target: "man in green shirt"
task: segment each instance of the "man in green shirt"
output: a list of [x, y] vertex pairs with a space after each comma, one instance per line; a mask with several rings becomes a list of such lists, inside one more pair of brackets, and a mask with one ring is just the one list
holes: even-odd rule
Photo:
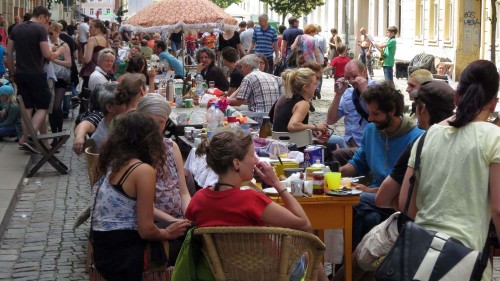
[[395, 37], [398, 32], [398, 27], [392, 26], [387, 29], [387, 33], [388, 39], [385, 43], [380, 44], [376, 43], [375, 44], [378, 49], [383, 49], [383, 55], [385, 58], [383, 64], [383, 68], [385, 80], [393, 81], [393, 69], [395, 61], [394, 57], [396, 52], [396, 41]]

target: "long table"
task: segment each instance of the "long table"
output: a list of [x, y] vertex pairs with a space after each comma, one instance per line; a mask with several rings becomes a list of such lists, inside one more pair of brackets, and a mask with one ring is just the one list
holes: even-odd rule
[[[169, 119], [175, 126], [180, 127], [184, 127], [188, 126], [201, 128], [205, 122], [206, 119], [205, 116], [207, 110], [206, 107], [195, 106], [190, 108], [182, 108], [172, 107], [172, 111], [169, 117]], [[189, 122], [185, 123], [178, 123], [178, 116], [182, 113], [189, 114], [190, 118]], [[255, 125], [259, 124], [251, 118], [247, 118], [246, 124]], [[233, 115], [241, 115], [241, 113], [232, 107], [230, 105], [228, 108], [234, 111]]]
[[[344, 245], [345, 267], [346, 281], [352, 281], [352, 237], [353, 205], [360, 203], [359, 202], [359, 196], [340, 196], [314, 195], [311, 197], [296, 197], [297, 201], [301, 204], [311, 223], [313, 229], [317, 230], [319, 238], [324, 241], [324, 229], [344, 229]], [[275, 196], [269, 196], [273, 201], [283, 205], [284, 201], [279, 197]]]

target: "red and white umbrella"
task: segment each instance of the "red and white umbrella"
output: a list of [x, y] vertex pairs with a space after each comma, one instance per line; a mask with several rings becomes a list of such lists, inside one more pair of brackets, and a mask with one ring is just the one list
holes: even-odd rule
[[162, 0], [146, 7], [135, 14], [122, 23], [122, 28], [133, 31], [150, 33], [166, 31], [169, 32], [177, 32], [181, 30], [185, 30], [194, 29], [198, 31], [209, 31], [215, 29], [228, 29], [237, 30], [237, 21], [214, 3], [208, 0]]

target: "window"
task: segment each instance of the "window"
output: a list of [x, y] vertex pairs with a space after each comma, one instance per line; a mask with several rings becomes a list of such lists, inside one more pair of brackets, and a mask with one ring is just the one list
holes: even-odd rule
[[89, 16], [90, 15], [94, 15], [94, 8], [90, 8]]
[[100, 3], [103, 1], [101, 0], [96, 1]]
[[99, 15], [103, 15], [102, 10], [102, 8], [100, 8], [98, 9]]
[[82, 8], [81, 11], [81, 13], [86, 14], [85, 12], [85, 8]]
[[416, 0], [415, 3], [416, 16], [415, 19], [415, 37], [420, 40], [424, 39], [423, 38], [424, 16], [424, 1], [422, 0]]
[[439, 39], [438, 38], [439, 22], [439, 5], [438, 0], [431, 0], [429, 3], [429, 38], [435, 40]]
[[109, 14], [111, 12], [110, 8], [107, 8], [106, 10], [106, 14]]
[[445, 17], [443, 23], [443, 30], [444, 40], [447, 42], [452, 42], [453, 38], [454, 27], [453, 6], [453, 1], [451, 0], [447, 0], [445, 4], [445, 8], [444, 15]]

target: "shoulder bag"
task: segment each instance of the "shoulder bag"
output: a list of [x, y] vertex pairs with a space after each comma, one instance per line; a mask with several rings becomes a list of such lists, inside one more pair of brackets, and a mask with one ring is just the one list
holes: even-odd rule
[[[71, 81], [71, 72], [69, 67], [66, 67], [53, 62], [53, 66], [54, 72], [58, 80], [62, 80], [68, 83], [72, 82]], [[62, 46], [65, 44], [63, 43], [60, 45]]]
[[415, 175], [419, 168], [421, 152], [426, 133], [419, 140], [417, 148], [414, 172], [410, 180], [410, 185], [404, 210], [400, 217], [400, 232], [395, 244], [379, 266], [375, 273], [375, 280], [380, 281], [439, 280], [444, 281], [469, 280], [480, 281], [488, 259], [487, 255], [486, 244], [482, 252], [470, 249], [457, 240], [444, 233], [428, 230], [411, 221], [407, 216], [407, 214], [416, 178]]
[[298, 43], [296, 48], [292, 51], [291, 52], [287, 58], [287, 63], [288, 67], [292, 68], [296, 68], [299, 67], [299, 57], [303, 54], [302, 45], [302, 35], [299, 35], [298, 38]]

